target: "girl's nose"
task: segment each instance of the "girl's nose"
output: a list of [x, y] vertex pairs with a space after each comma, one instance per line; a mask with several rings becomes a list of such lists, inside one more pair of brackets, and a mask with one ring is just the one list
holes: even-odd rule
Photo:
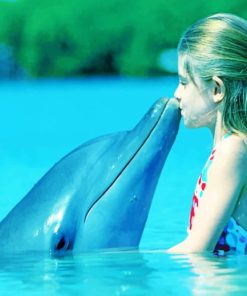
[[181, 100], [179, 88], [180, 90], [180, 88], [179, 84], [174, 93], [174, 97], [178, 100], [179, 100], [180, 103]]

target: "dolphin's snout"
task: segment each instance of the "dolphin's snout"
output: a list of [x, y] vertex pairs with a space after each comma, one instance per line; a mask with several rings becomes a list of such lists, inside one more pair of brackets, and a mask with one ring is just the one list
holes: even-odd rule
[[169, 111], [167, 112], [171, 111], [173, 115], [174, 117], [175, 115], [176, 120], [180, 121], [181, 117], [181, 111], [179, 101], [175, 98], [171, 98], [164, 104], [166, 104], [164, 110], [165, 111]]
[[170, 107], [174, 107], [175, 109], [179, 109], [179, 102], [175, 97], [171, 98], [164, 97], [162, 98], [156, 102], [155, 106], [161, 106], [159, 107], [165, 109], [169, 106]]
[[179, 101], [174, 97], [170, 98], [164, 97], [157, 102], [159, 103], [161, 102], [163, 106], [168, 107], [169, 105], [169, 107], [173, 106], [175, 108], [179, 108]]
[[169, 99], [169, 106], [173, 106], [178, 109], [180, 109], [180, 104], [178, 100], [179, 99], [172, 97], [174, 98]]

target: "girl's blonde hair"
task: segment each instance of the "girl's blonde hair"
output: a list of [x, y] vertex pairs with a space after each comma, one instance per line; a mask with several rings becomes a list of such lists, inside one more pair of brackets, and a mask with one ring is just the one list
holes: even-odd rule
[[178, 46], [178, 54], [183, 57], [183, 66], [190, 79], [195, 82], [194, 78], [195, 74], [205, 81], [212, 79], [213, 76], [217, 76], [223, 80], [226, 89], [226, 93], [223, 102], [223, 127], [234, 132], [247, 134], [247, 22], [243, 19], [237, 16], [230, 14], [216, 14], [198, 21], [187, 30], [180, 39]]

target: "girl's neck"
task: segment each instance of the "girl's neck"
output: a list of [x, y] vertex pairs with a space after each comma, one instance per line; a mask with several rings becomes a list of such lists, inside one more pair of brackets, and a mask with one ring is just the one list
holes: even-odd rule
[[227, 132], [223, 127], [222, 124], [222, 113], [218, 111], [217, 114], [216, 120], [214, 124], [211, 124], [213, 125], [209, 127], [213, 136], [213, 146], [216, 146], [222, 139]]

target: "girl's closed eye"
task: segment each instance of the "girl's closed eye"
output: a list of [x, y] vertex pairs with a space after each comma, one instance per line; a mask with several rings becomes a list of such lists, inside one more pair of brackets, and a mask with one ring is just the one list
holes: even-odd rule
[[182, 86], [186, 86], [188, 84], [186, 83], [188, 82], [181, 80], [179, 82]]
[[179, 75], [179, 84], [183, 86], [186, 86], [188, 83], [187, 79], [183, 76], [181, 75]]

